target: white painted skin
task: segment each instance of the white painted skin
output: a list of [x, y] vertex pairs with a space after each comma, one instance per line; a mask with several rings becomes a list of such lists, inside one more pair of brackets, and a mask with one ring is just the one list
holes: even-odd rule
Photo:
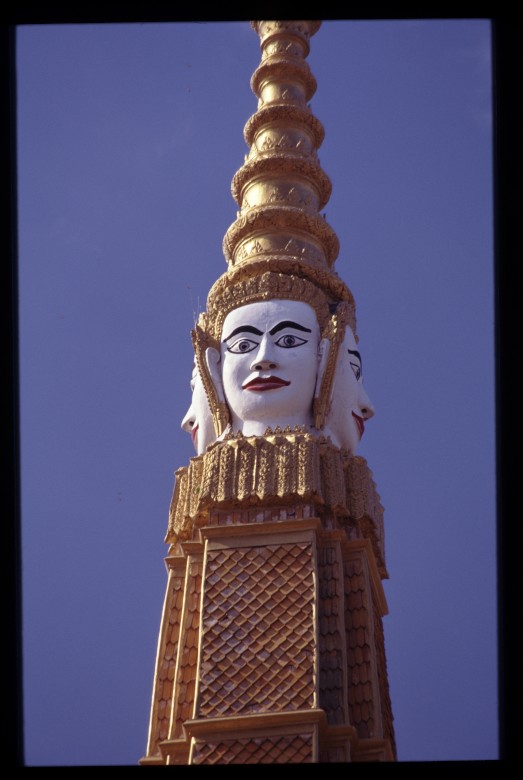
[[[314, 309], [304, 302], [289, 300], [272, 300], [248, 304], [230, 312], [223, 323], [221, 355], [207, 354], [208, 364], [212, 373], [220, 361], [224, 395], [231, 413], [233, 431], [249, 435], [263, 435], [267, 428], [305, 426], [307, 430], [312, 429], [312, 405], [317, 379], [320, 356], [320, 329]], [[207, 353], [217, 352], [211, 349]]]
[[[270, 301], [246, 305], [230, 313], [224, 323], [221, 355], [214, 348], [206, 351], [207, 366], [220, 398], [226, 397], [232, 416], [232, 427], [235, 432], [241, 431], [246, 435], [263, 435], [267, 427], [303, 425], [312, 431], [312, 401], [315, 387], [319, 387], [330, 344], [326, 339], [319, 341], [319, 329], [314, 311], [308, 304], [294, 301]], [[343, 342], [340, 346], [332, 392], [324, 432], [335, 445], [355, 454], [364, 430], [364, 423], [374, 415], [374, 408], [363, 386], [361, 359], [352, 330], [347, 326]], [[191, 435], [196, 453], [201, 454], [217, 439], [210, 409], [198, 368], [195, 363], [191, 381], [192, 401], [180, 426]], [[287, 326], [271, 334], [271, 330], [284, 322], [293, 322], [311, 332]], [[250, 329], [237, 332], [230, 338], [231, 333], [245, 326]], [[289, 386], [276, 380], [290, 381]]]
[[359, 443], [364, 431], [364, 422], [372, 417], [376, 412], [363, 386], [361, 359], [353, 332], [347, 325], [343, 342], [340, 346], [333, 385], [330, 407], [324, 431], [335, 445], [348, 450], [351, 454], [355, 454]]
[[184, 417], [181, 424], [182, 429], [191, 435], [195, 450], [198, 455], [204, 453], [209, 444], [216, 440], [216, 436], [212, 416], [208, 401], [198, 367], [195, 362], [191, 380], [191, 387], [192, 395], [191, 404]]

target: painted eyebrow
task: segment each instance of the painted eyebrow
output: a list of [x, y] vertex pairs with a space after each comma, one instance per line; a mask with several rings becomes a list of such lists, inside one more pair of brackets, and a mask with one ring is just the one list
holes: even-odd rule
[[360, 354], [359, 351], [355, 350], [352, 350], [348, 349], [348, 353], [354, 355], [358, 358], [360, 362], [360, 366], [362, 367], [362, 359]]
[[[311, 333], [311, 330], [297, 323], [290, 321], [283, 321], [274, 326], [269, 332], [271, 336], [283, 329], [288, 327], [305, 332]], [[240, 326], [232, 331], [222, 342], [227, 342], [230, 338], [239, 333], [243, 333], [247, 332], [255, 335], [262, 336], [264, 333], [253, 326], [246, 325], [244, 326]]]
[[269, 331], [270, 335], [273, 335], [283, 329], [288, 328], [292, 328], [301, 331], [311, 333], [311, 329], [302, 326], [297, 323], [290, 321], [283, 321], [276, 325]]
[[232, 331], [229, 336], [224, 339], [222, 343], [226, 342], [235, 335], [246, 332], [251, 333], [255, 335], [262, 336], [263, 332], [254, 327], [249, 325], [245, 325], [237, 328]]

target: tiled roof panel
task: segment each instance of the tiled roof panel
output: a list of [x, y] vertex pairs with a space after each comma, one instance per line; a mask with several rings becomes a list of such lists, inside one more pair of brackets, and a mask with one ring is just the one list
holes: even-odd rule
[[204, 764], [231, 764], [308, 763], [312, 762], [312, 737], [309, 733], [304, 735], [289, 735], [278, 737], [249, 738], [223, 741], [215, 743], [196, 742], [192, 762], [197, 765]]
[[199, 717], [281, 709], [297, 709], [314, 706], [314, 657], [315, 637], [313, 613], [314, 591], [311, 547], [309, 543], [290, 543], [256, 547], [244, 547], [209, 551], [207, 559], [207, 573], [202, 620], [201, 677]]

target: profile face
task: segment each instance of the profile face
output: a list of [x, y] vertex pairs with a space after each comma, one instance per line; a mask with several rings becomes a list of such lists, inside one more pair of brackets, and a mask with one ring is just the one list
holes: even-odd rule
[[233, 431], [241, 431], [246, 435], [262, 435], [267, 427], [310, 426], [312, 422], [312, 404], [318, 371], [320, 331], [314, 309], [304, 302], [288, 300], [272, 300], [248, 304], [230, 312], [225, 319], [222, 333], [221, 356], [223, 387], [227, 403], [231, 412]]
[[191, 404], [184, 417], [181, 424], [182, 429], [189, 433], [192, 439], [195, 450], [198, 455], [204, 452], [209, 444], [215, 440], [216, 436], [211, 412], [208, 401], [197, 365], [195, 362], [193, 369], [190, 387], [191, 385], [192, 397]]
[[340, 346], [335, 374], [330, 408], [326, 423], [326, 431], [335, 445], [347, 449], [350, 453], [354, 454], [364, 432], [365, 422], [374, 415], [374, 408], [363, 386], [362, 361], [352, 329], [347, 325], [343, 342]]

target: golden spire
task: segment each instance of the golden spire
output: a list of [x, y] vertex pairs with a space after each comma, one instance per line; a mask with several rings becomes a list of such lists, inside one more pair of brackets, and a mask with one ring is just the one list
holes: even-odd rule
[[309, 39], [320, 27], [320, 21], [257, 21], [250, 23], [260, 37], [261, 62], [251, 78], [251, 87], [258, 99], [258, 108], [245, 125], [244, 138], [250, 149], [245, 161], [232, 180], [232, 194], [240, 208], [237, 219], [224, 236], [223, 249], [229, 269], [261, 260], [274, 261], [283, 270], [285, 261], [319, 269], [332, 267], [339, 250], [338, 238], [321, 213], [331, 195], [331, 182], [319, 163], [317, 151], [324, 139], [324, 127], [311, 111], [309, 102], [316, 90], [316, 81], [306, 61], [309, 51]]

